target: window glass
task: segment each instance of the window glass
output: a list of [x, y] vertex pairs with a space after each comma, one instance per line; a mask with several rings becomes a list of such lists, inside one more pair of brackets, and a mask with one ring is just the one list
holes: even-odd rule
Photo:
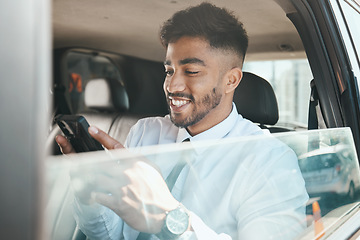
[[87, 82], [92, 79], [103, 78], [121, 81], [120, 73], [114, 64], [107, 58], [103, 56], [90, 54], [86, 53], [76, 52], [70, 52], [66, 57], [67, 76], [64, 81], [66, 89], [66, 96], [70, 104], [71, 109], [73, 114], [85, 111], [87, 109], [84, 103], [84, 92]]
[[308, 110], [310, 95], [310, 81], [313, 79], [311, 71], [307, 60], [303, 59], [299, 59], [297, 60], [287, 60], [265, 61], [259, 61], [245, 62], [243, 69], [245, 71], [251, 72], [260, 76], [269, 81], [273, 88], [278, 101], [279, 117], [278, 125], [293, 127], [303, 127], [307, 128], [308, 116]]
[[350, 31], [351, 37], [353, 38], [354, 46], [356, 50], [358, 58], [359, 60], [359, 57], [360, 47], [358, 43], [360, 42], [360, 27], [358, 23], [360, 22], [360, 6], [359, 2], [355, 3], [354, 1], [350, 0], [346, 1], [340, 1], [344, 15], [345, 18]]
[[175, 183], [172, 194], [201, 219], [200, 229], [212, 228], [215, 232], [227, 234], [235, 239], [239, 236], [247, 236], [241, 239], [317, 239], [321, 236], [330, 236], [354, 211], [358, 211], [359, 198], [357, 193], [360, 187], [359, 167], [350, 128], [290, 132], [278, 134], [224, 139], [215, 141], [189, 142], [181, 144], [170, 144], [91, 153], [75, 154], [64, 156], [50, 157], [47, 162], [47, 180], [48, 192], [46, 221], [49, 232], [53, 234], [50, 239], [68, 239], [65, 234], [72, 236], [76, 223], [72, 218], [72, 203], [77, 195], [76, 204], [86, 199], [86, 206], [75, 211], [77, 218], [81, 215], [92, 228], [100, 219], [94, 212], [107, 212], [109, 221], [117, 224], [119, 220], [113, 213], [94, 203], [93, 192], [103, 193], [112, 198], [120, 195], [117, 191], [128, 179], [121, 174], [126, 164], [140, 163], [147, 168], [153, 169], [152, 179], [160, 173], [149, 166], [155, 162], [164, 178], [168, 176], [178, 161], [182, 161], [186, 163]]

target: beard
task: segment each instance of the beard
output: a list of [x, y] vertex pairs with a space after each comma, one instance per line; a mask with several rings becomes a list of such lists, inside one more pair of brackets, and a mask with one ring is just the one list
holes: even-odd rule
[[[186, 96], [191, 100], [194, 106], [192, 113], [184, 119], [178, 119], [176, 118], [176, 114], [171, 113], [171, 110], [169, 104], [168, 102], [168, 106], [170, 114], [170, 118], [173, 124], [177, 126], [177, 127], [186, 128], [195, 124], [202, 120], [211, 110], [218, 106], [221, 100], [222, 96], [222, 95], [218, 93], [217, 88], [213, 88], [211, 91], [199, 100], [195, 100], [193, 96], [191, 95]], [[178, 96], [180, 97], [185, 95], [183, 94], [173, 94], [169, 94], [169, 96]]]

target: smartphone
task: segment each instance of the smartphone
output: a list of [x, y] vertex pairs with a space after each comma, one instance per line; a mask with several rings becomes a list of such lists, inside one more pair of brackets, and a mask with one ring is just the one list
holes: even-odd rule
[[89, 124], [83, 116], [77, 115], [60, 115], [55, 117], [55, 121], [58, 125], [77, 153], [84, 152], [93, 151], [104, 150], [101, 144], [93, 138], [91, 136], [88, 132]]

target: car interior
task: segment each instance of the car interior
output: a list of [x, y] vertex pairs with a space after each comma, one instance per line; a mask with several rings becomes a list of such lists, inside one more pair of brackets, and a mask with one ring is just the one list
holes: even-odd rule
[[[163, 116], [167, 114], [167, 105], [165, 101], [162, 85], [165, 74], [162, 62], [166, 51], [160, 44], [158, 34], [159, 26], [176, 11], [202, 2], [198, 1], [189, 3], [182, 1], [154, 1], [150, 7], [147, 1], [139, 1], [135, 4], [131, 1], [108, 1], [106, 5], [96, 7], [97, 1], [88, 2], [67, 0], [65, 1], [54, 1], [53, 8], [54, 86], [53, 90], [54, 108], [54, 116], [61, 114], [80, 114], [85, 116], [91, 124], [98, 126], [123, 143], [129, 130], [138, 118], [149, 116]], [[248, 32], [250, 42], [245, 62], [288, 59], [305, 59], [305, 51], [300, 37], [295, 28], [282, 9], [275, 1], [210, 1], [216, 5], [227, 7], [242, 21]], [[244, 74], [243, 80], [236, 91], [234, 99], [239, 112], [245, 117], [257, 123], [263, 128], [269, 128], [271, 132], [293, 130], [297, 127], [275, 126], [279, 118], [278, 105], [275, 94], [270, 84], [257, 74], [249, 72]], [[76, 107], [70, 92], [71, 74], [81, 74], [82, 88], [79, 98], [81, 107]], [[48, 141], [49, 147], [54, 154], [59, 154], [59, 150], [51, 139], [60, 132], [55, 124]], [[101, 89], [112, 89], [107, 91], [100, 94]], [[99, 78], [104, 80], [97, 80], [99, 85], [92, 84]], [[310, 79], [307, 80], [308, 89], [310, 89]], [[264, 18], [258, 19], [257, 14], [261, 14]], [[137, 6], [141, 6], [140, 10], [135, 11]], [[105, 100], [103, 107], [99, 102]], [[303, 100], [307, 103], [310, 96]], [[86, 68], [92, 69], [90, 73]], [[304, 128], [304, 123], [300, 128]]]
[[[54, 0], [52, 8], [53, 49], [52, 118], [61, 114], [74, 114], [84, 116], [90, 124], [98, 127], [123, 144], [131, 128], [140, 118], [151, 116], [165, 116], [168, 111], [162, 87], [165, 75], [163, 65], [165, 50], [161, 44], [158, 35], [160, 26], [175, 12], [201, 3], [201, 0], [188, 1], [170, 0], [109, 0], [105, 1], [93, 0]], [[272, 133], [301, 132], [310, 129], [321, 129], [345, 127], [359, 128], [357, 120], [360, 114], [350, 106], [356, 94], [348, 76], [335, 66], [333, 59], [337, 52], [327, 52], [330, 43], [324, 38], [320, 37], [320, 33], [327, 34], [324, 30], [335, 31], [333, 26], [327, 25], [320, 19], [315, 19], [314, 14], [306, 7], [310, 4], [312, 10], [326, 16], [328, 7], [319, 1], [304, 3], [287, 0], [209, 0], [215, 5], [227, 8], [243, 22], [249, 36], [249, 46], [245, 61], [243, 78], [234, 95], [234, 101], [240, 114], [259, 125], [263, 130]], [[66, 194], [62, 196], [62, 208], [54, 222], [52, 236], [56, 239], [70, 238], [75, 239], [84, 239], [84, 235], [73, 225], [62, 225], [71, 221], [71, 211], [66, 207], [70, 200], [66, 189], [63, 189]], [[54, 140], [56, 135], [61, 133], [56, 124], [52, 121], [46, 145], [49, 155], [61, 155], [60, 150]], [[356, 150], [359, 154], [359, 131], [353, 131]], [[340, 59], [337, 63], [341, 67], [347, 64]], [[284, 69], [286, 64], [291, 65], [291, 70]]]
[[[119, 81], [128, 95], [129, 107], [125, 112], [139, 116], [162, 116], [168, 113], [162, 87], [164, 76], [163, 62], [166, 51], [160, 43], [158, 34], [161, 24], [175, 12], [191, 5], [200, 4], [200, 0], [190, 2], [173, 0], [165, 1], [155, 0], [150, 3], [146, 1], [118, 1], [110, 0], [100, 6], [97, 1], [71, 0], [53, 1], [53, 45], [54, 53], [53, 70], [54, 74], [53, 85], [54, 115], [79, 113], [77, 107], [71, 104], [69, 75], [76, 73], [82, 75], [82, 88], [85, 89], [87, 81], [94, 78], [104, 78]], [[249, 46], [245, 60], [244, 70], [262, 77], [269, 81], [275, 91], [278, 100], [279, 118], [278, 126], [295, 130], [350, 126], [357, 129], [356, 119], [349, 117], [353, 110], [347, 108], [356, 94], [352, 87], [346, 88], [352, 84], [346, 77], [340, 78], [333, 71], [328, 59], [332, 55], [327, 53], [325, 40], [317, 37], [322, 31], [312, 15], [299, 3], [284, 0], [268, 1], [261, 0], [221, 1], [214, 0], [210, 2], [218, 6], [227, 8], [243, 22], [249, 37]], [[302, 60], [305, 67], [297, 67], [291, 72], [284, 72], [281, 76], [275, 67], [269, 68], [270, 74], [263, 71], [266, 64], [274, 64], [286, 60], [297, 66], [296, 60]], [[312, 8], [318, 11], [326, 12], [326, 4], [315, 3], [310, 2]], [[316, 121], [312, 120], [312, 112], [316, 112]], [[302, 90], [295, 90], [288, 87], [291, 86]], [[83, 100], [84, 96], [82, 92], [79, 100]], [[318, 111], [312, 110], [317, 105]], [[288, 115], [295, 115], [291, 120]], [[333, 26], [324, 26], [328, 29]], [[309, 104], [311, 98], [313, 104]], [[359, 140], [357, 135], [355, 141]]]

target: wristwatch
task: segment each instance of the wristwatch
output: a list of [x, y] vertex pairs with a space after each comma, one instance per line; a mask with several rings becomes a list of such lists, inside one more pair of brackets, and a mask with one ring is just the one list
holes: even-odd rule
[[156, 234], [157, 237], [161, 240], [171, 240], [176, 239], [180, 236], [188, 229], [189, 223], [189, 218], [190, 216], [188, 211], [182, 204], [178, 204], [180, 205], [175, 209], [166, 213], [166, 216], [165, 221], [160, 233]]

